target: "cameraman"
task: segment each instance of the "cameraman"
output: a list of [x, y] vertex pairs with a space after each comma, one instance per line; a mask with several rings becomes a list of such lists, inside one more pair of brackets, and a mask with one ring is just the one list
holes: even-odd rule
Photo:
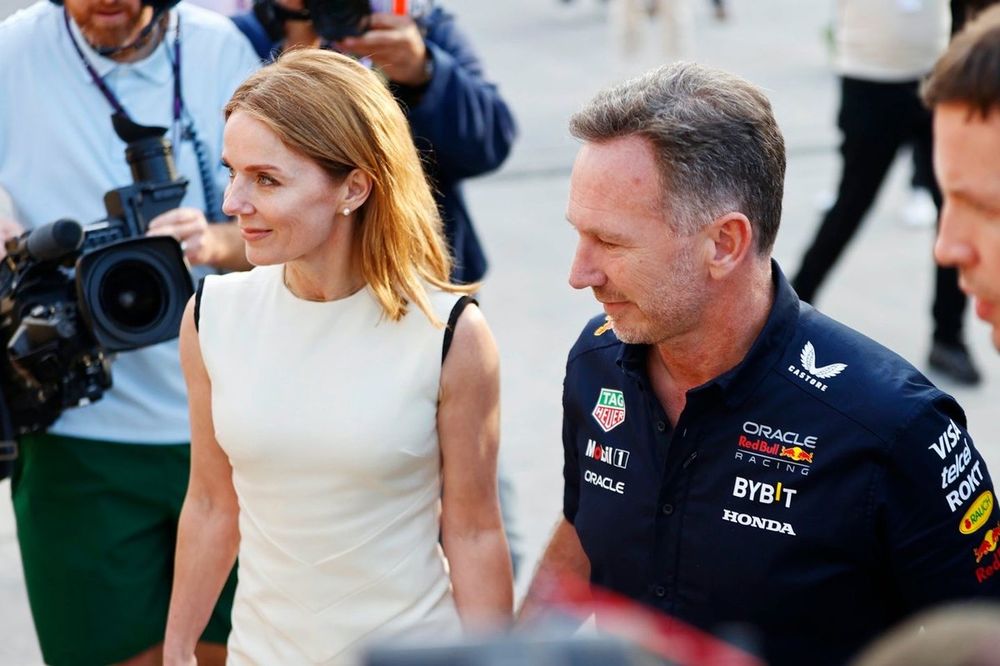
[[[177, 237], [196, 271], [244, 267], [243, 245], [234, 224], [223, 222], [219, 208], [227, 174], [220, 164], [223, 105], [240, 82], [259, 65], [251, 47], [229, 21], [213, 13], [172, 0], [67, 0], [65, 7], [44, 0], [0, 23], [0, 170], [0, 187], [10, 194], [14, 210], [0, 224], [5, 236], [67, 216], [88, 224], [105, 216], [102, 195], [133, 180], [109, 117], [114, 110], [124, 111], [135, 123], [167, 127], [179, 173], [190, 181], [182, 207], [151, 220], [149, 234]], [[45, 434], [23, 437], [12, 481], [13, 500], [29, 601], [44, 659], [49, 664], [158, 663], [169, 597], [177, 518], [187, 485], [189, 456], [186, 396], [175, 342], [121, 354], [113, 364], [114, 387], [93, 405], [67, 410]], [[202, 663], [222, 663], [229, 629], [229, 599], [223, 598], [203, 638]]]

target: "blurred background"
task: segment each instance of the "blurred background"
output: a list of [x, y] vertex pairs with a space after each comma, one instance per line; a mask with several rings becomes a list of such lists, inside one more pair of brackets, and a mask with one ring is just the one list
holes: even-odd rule
[[[566, 284], [576, 236], [564, 218], [568, 181], [577, 145], [566, 130], [568, 116], [607, 83], [637, 74], [677, 56], [678, 44], [663, 45], [661, 32], [643, 20], [626, 50], [602, 0], [506, 0], [499, 2], [452, 0], [440, 3], [454, 11], [516, 115], [521, 131], [513, 153], [500, 172], [466, 183], [469, 207], [491, 263], [480, 301], [500, 346], [503, 384], [502, 457], [515, 486], [521, 565], [516, 588], [521, 596], [561, 507], [561, 385], [566, 354], [586, 320], [599, 311], [589, 292], [575, 292]], [[774, 254], [787, 274], [793, 273], [836, 188], [839, 171], [836, 78], [831, 66], [834, 0], [728, 0], [726, 18], [720, 21], [710, 0], [690, 0], [692, 16], [680, 49], [686, 58], [727, 69], [766, 89], [787, 142], [788, 161], [783, 220]], [[914, 224], [910, 202], [910, 161], [904, 154], [896, 164], [866, 222], [829, 279], [818, 308], [884, 344], [925, 371], [931, 331], [934, 226]], [[41, 664], [25, 596], [9, 500], [9, 483], [0, 483], [0, 664], [15, 666]], [[988, 327], [968, 314], [966, 339], [984, 379], [980, 386], [966, 389], [928, 371], [930, 378], [956, 397], [967, 412], [970, 431], [996, 475], [1000, 469], [1000, 427], [995, 406], [1000, 404], [1000, 357], [989, 343]], [[23, 0], [0, 0], [0, 20], [28, 3]], [[3, 90], [0, 95], [16, 105], [17, 90]]]

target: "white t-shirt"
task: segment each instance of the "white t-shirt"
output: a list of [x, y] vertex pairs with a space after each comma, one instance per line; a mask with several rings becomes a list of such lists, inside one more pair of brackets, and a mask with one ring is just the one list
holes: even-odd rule
[[[85, 224], [105, 217], [103, 193], [134, 182], [124, 155], [125, 144], [115, 135], [110, 120], [111, 106], [97, 88], [69, 39], [62, 7], [43, 0], [0, 23], [0, 186], [12, 196], [17, 219], [29, 229], [67, 216]], [[179, 16], [180, 20], [181, 82], [184, 102], [214, 169], [218, 197], [228, 181], [220, 162], [222, 139], [222, 109], [234, 90], [260, 64], [249, 43], [226, 17], [181, 2], [171, 13], [171, 27], [161, 46], [139, 63], [121, 64], [95, 54], [71, 21], [76, 40], [87, 58], [136, 123], [173, 127], [173, 78], [171, 61]], [[186, 394], [175, 341], [119, 355], [112, 365], [114, 386], [96, 404], [67, 410], [50, 431], [66, 435], [99, 440], [151, 443], [181, 443], [189, 440]], [[190, 181], [182, 205], [204, 208], [203, 190], [193, 146], [189, 141], [173, 141], [177, 171]], [[167, 138], [177, 138], [173, 129]]]
[[926, 75], [947, 46], [950, 34], [951, 18], [949, 0], [837, 0], [836, 51], [835, 66], [838, 73], [845, 76], [867, 80], [891, 82], [916, 80]]

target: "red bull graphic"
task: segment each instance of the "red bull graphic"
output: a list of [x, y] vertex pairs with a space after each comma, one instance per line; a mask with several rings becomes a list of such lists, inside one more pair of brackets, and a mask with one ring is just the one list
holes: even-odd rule
[[977, 564], [981, 562], [983, 558], [996, 550], [1000, 539], [1000, 522], [997, 526], [985, 533], [983, 541], [974, 550]]
[[787, 447], [782, 446], [779, 455], [781, 457], [788, 458], [797, 462], [808, 463], [812, 464], [814, 453], [806, 451], [799, 446]]
[[994, 551], [992, 561], [987, 564], [976, 569], [976, 573], [977, 581], [981, 584], [990, 578], [998, 571], [1000, 571], [1000, 551]]

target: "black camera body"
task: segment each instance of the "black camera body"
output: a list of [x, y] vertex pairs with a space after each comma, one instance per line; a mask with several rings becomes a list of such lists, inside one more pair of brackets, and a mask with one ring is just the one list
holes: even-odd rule
[[273, 41], [282, 39], [284, 22], [288, 20], [311, 21], [316, 32], [325, 42], [331, 43], [362, 34], [369, 29], [370, 15], [374, 12], [382, 12], [404, 14], [419, 18], [429, 11], [431, 0], [304, 0], [305, 9], [301, 11], [289, 10], [279, 5], [273, 0], [254, 0], [253, 11], [262, 26]]
[[111, 191], [103, 197], [108, 216], [85, 226], [67, 218], [46, 224], [6, 243], [7, 256], [0, 264], [0, 467], [18, 435], [44, 430], [67, 408], [97, 401], [112, 384], [109, 354], [164, 342], [177, 337], [184, 308], [194, 289], [179, 243], [171, 237], [146, 237], [147, 224], [159, 214], [179, 207], [189, 181], [177, 175], [165, 128], [140, 126], [118, 113], [111, 118], [117, 134], [127, 143], [125, 154], [133, 175], [134, 183]]

